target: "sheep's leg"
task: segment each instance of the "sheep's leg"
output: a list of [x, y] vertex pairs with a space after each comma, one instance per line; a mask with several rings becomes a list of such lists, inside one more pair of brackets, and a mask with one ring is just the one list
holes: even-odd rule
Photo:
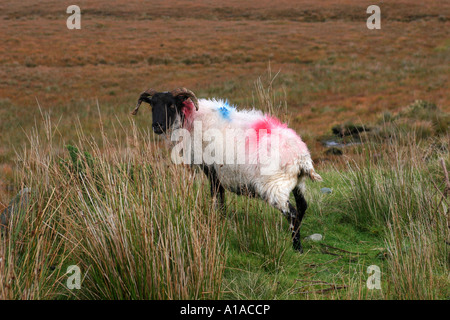
[[[289, 206], [291, 213], [291, 217], [294, 216], [292, 224], [293, 226], [293, 245], [296, 250], [302, 252], [302, 249], [300, 235], [300, 229], [303, 218], [307, 208], [307, 203], [300, 188], [296, 187], [293, 191], [294, 196], [296, 204], [297, 210], [294, 209], [292, 205], [289, 204]], [[295, 215], [292, 214], [295, 212]]]
[[301, 220], [299, 214], [299, 213], [295, 208], [294, 206], [289, 203], [288, 202], [289, 208], [289, 214], [287, 215], [286, 216], [290, 224], [290, 228], [292, 233], [293, 248], [301, 253], [303, 252], [303, 249], [301, 244], [300, 231]]
[[205, 167], [204, 165], [203, 170], [207, 176], [210, 182], [210, 191], [213, 202], [216, 208], [217, 209], [222, 210], [220, 211], [225, 212], [225, 190], [221, 184], [214, 169], [206, 166]]
[[218, 209], [223, 212], [225, 212], [225, 190], [218, 180], [214, 181], [214, 179], [210, 179], [211, 192], [211, 196], [215, 204], [216, 209]]
[[286, 199], [285, 201], [272, 203], [273, 206], [281, 211], [288, 221], [290, 225], [290, 229], [292, 233], [293, 248], [301, 253], [303, 252], [300, 237], [300, 230], [301, 218], [299, 214], [293, 205]]
[[294, 197], [295, 198], [298, 215], [298, 219], [300, 224], [301, 224], [302, 220], [307, 209], [307, 203], [300, 188], [296, 187], [293, 191]]

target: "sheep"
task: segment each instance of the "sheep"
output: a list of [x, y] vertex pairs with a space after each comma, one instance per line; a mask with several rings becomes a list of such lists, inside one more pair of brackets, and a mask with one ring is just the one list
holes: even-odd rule
[[[287, 219], [290, 224], [293, 248], [299, 252], [303, 251], [300, 238], [300, 226], [307, 207], [307, 203], [304, 196], [305, 188], [305, 181], [307, 177], [314, 181], [322, 181], [321, 176], [315, 172], [310, 154], [306, 145], [296, 133], [276, 118], [257, 110], [238, 110], [226, 101], [213, 99], [198, 99], [193, 92], [185, 88], [179, 88], [169, 92], [160, 92], [150, 89], [142, 93], [132, 114], [136, 115], [142, 102], [146, 102], [152, 107], [153, 131], [158, 135], [172, 131], [172, 139], [175, 132], [182, 130], [186, 133], [183, 146], [183, 156], [187, 156], [189, 164], [200, 167], [209, 179], [212, 199], [220, 208], [225, 209], [225, 189], [240, 195], [259, 197], [281, 212]], [[272, 152], [271, 156], [278, 156], [278, 161], [274, 161], [271, 157], [262, 165], [262, 152], [271, 149], [279, 152]], [[210, 139], [195, 141], [196, 130], [205, 136], [215, 133], [214, 140]], [[207, 150], [213, 145], [215, 161], [206, 161]], [[289, 201], [291, 191], [295, 196], [296, 209]], [[242, 153], [246, 161], [238, 161]], [[239, 149], [236, 145], [243, 147]]]

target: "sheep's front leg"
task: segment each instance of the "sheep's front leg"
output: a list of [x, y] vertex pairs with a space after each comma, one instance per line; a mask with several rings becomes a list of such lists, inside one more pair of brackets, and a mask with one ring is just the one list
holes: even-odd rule
[[214, 169], [214, 168], [209, 167], [205, 166], [204, 165], [203, 170], [207, 176], [210, 182], [210, 191], [212, 200], [216, 209], [220, 210], [223, 214], [224, 213], [226, 212], [225, 203], [225, 190], [221, 184]]
[[218, 181], [214, 181], [214, 179], [210, 179], [211, 192], [211, 196], [213, 200], [216, 209], [220, 210], [223, 213], [225, 213], [225, 190], [222, 185]]

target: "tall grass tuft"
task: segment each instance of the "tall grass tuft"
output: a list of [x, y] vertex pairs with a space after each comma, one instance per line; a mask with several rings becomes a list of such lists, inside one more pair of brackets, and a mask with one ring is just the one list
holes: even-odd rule
[[[56, 131], [47, 118], [44, 137], [35, 132], [30, 136], [30, 149], [25, 151], [20, 164], [23, 170], [17, 179], [33, 191], [33, 205], [10, 222], [12, 232], [1, 241], [0, 281], [2, 298], [47, 298], [62, 297], [80, 299], [216, 299], [221, 295], [221, 280], [225, 261], [224, 222], [205, 199], [201, 185], [205, 179], [195, 179], [196, 173], [171, 163], [168, 151], [157, 141], [152, 141], [147, 133], [141, 132], [131, 123], [128, 130], [121, 133], [126, 139], [109, 139], [103, 131], [99, 142], [84, 134], [80, 126], [78, 130], [78, 141], [62, 148], [53, 141]], [[70, 265], [80, 266], [83, 276], [80, 290], [68, 290], [64, 283], [66, 268]]]
[[387, 263], [388, 297], [395, 299], [433, 299], [444, 295], [450, 284], [448, 259], [449, 255], [447, 218], [448, 214], [448, 200], [443, 194], [444, 186], [443, 182], [444, 176], [443, 171], [439, 169], [439, 159], [444, 155], [435, 149], [430, 152], [428, 145], [418, 143], [414, 132], [398, 132], [385, 143], [374, 146], [368, 143], [362, 148], [361, 161], [349, 162], [347, 171], [341, 173], [340, 203], [335, 204], [346, 218], [363, 230], [379, 234], [384, 237], [388, 254]]
[[[35, 129], [29, 136], [30, 147], [25, 149], [18, 157], [18, 170], [16, 174], [22, 188], [27, 187], [32, 190], [27, 195], [27, 204], [16, 206], [0, 238], [0, 299], [56, 299], [62, 294], [61, 282], [64, 277], [62, 267], [68, 255], [67, 244], [61, 235], [60, 220], [63, 219], [61, 210], [65, 207], [66, 198], [59, 189], [65, 185], [62, 181], [58, 186], [50, 184], [55, 170], [53, 164], [55, 160], [55, 154], [51, 144], [43, 145], [38, 137], [38, 133]], [[45, 134], [47, 143], [54, 138], [47, 130]], [[50, 124], [49, 117], [44, 117], [44, 123], [47, 128]]]
[[[354, 257], [331, 259], [318, 243], [305, 243], [305, 254], [299, 255], [293, 251], [287, 223], [280, 213], [262, 201], [227, 194], [227, 218], [215, 210], [210, 200], [208, 182], [203, 174], [171, 163], [169, 150], [162, 139], [154, 138], [148, 131], [139, 131], [134, 123], [110, 122], [105, 128], [101, 119], [95, 138], [85, 133], [79, 123], [69, 143], [48, 116], [43, 116], [42, 128], [35, 128], [28, 137], [28, 146], [17, 154], [16, 186], [31, 189], [29, 204], [16, 210], [0, 240], [0, 299], [205, 299], [238, 298], [269, 299], [275, 298], [326, 299], [434, 299], [450, 296], [449, 262], [448, 203], [439, 158], [448, 159], [448, 137], [441, 135], [430, 138], [414, 131], [415, 126], [404, 126], [391, 122], [355, 148], [357, 154], [338, 169], [332, 167], [324, 168], [325, 185], [334, 191], [330, 194], [321, 194], [319, 185], [306, 189], [309, 206], [301, 236], [321, 231], [325, 243], [362, 253]], [[272, 86], [275, 79], [269, 71], [268, 84], [261, 79], [256, 82], [255, 107], [272, 113], [285, 120], [287, 114], [281, 91], [274, 92]], [[380, 264], [382, 273], [382, 290], [377, 293], [366, 288], [367, 264]], [[82, 275], [81, 289], [68, 290], [66, 269], [72, 265], [80, 267]], [[341, 284], [341, 288], [323, 292], [316, 288], [334, 283]]]

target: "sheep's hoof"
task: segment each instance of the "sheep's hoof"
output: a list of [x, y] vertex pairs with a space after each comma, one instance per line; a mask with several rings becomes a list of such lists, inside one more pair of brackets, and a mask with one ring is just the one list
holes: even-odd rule
[[300, 254], [303, 253], [303, 249], [301, 243], [299, 242], [297, 243], [293, 243], [293, 246], [294, 250], [298, 251]]

